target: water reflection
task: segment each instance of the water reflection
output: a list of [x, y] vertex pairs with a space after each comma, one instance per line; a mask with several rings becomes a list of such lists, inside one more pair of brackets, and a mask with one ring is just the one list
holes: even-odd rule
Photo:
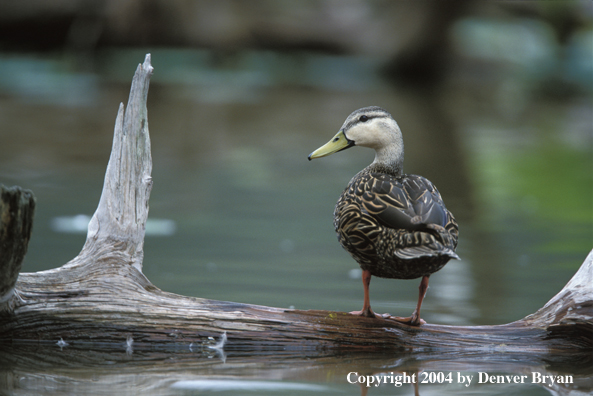
[[278, 392], [304, 392], [308, 393], [315, 392], [322, 392], [325, 394], [332, 389], [327, 386], [300, 383], [273, 381], [257, 381], [229, 380], [181, 380], [174, 383], [169, 388], [187, 391], [195, 391], [202, 392], [206, 391], [223, 392], [245, 392], [250, 393], [255, 392], [259, 393]]
[[[91, 216], [81, 214], [73, 216], [58, 216], [51, 219], [50, 224], [51, 230], [58, 233], [73, 233], [84, 234], [86, 235]], [[158, 219], [152, 218], [147, 220], [145, 227], [145, 236], [171, 236], [175, 234], [176, 230], [176, 224], [173, 220], [167, 219]]]
[[[57, 395], [84, 394], [100, 395], [129, 393], [152, 395], [197, 394], [208, 392], [224, 395], [243, 393], [294, 395], [299, 394], [327, 394], [410, 395], [451, 395], [468, 392], [477, 395], [505, 394], [514, 395], [558, 395], [583, 394], [593, 391], [590, 380], [592, 374], [591, 358], [576, 362], [575, 356], [547, 360], [496, 353], [441, 353], [419, 352], [414, 354], [398, 353], [338, 352], [302, 351], [307, 357], [297, 355], [295, 351], [255, 352], [244, 353], [230, 349], [224, 360], [217, 352], [207, 348], [192, 349], [185, 345], [160, 350], [135, 350], [131, 353], [126, 353], [126, 345], [114, 346], [94, 346], [94, 352], [79, 346], [67, 346], [58, 351], [56, 346], [24, 346], [10, 350], [11, 354], [0, 356], [0, 389], [15, 395], [42, 392]], [[404, 382], [404, 376], [414, 381]], [[573, 381], [566, 385], [560, 381]]]

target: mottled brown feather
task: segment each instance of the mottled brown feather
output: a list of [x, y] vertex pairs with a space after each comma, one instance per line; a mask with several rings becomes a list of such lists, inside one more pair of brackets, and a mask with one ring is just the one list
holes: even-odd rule
[[430, 181], [420, 176], [398, 174], [398, 172], [377, 164], [372, 164], [354, 177], [339, 198], [334, 213], [334, 225], [340, 243], [360, 265], [363, 270], [368, 270], [372, 275], [385, 278], [412, 279], [431, 274], [439, 270], [452, 258], [458, 258], [455, 252], [458, 240], [458, 226], [452, 214], [446, 208], [439, 192]]

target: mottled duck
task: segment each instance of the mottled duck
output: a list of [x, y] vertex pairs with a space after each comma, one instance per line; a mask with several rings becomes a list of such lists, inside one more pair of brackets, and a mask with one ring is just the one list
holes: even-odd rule
[[[455, 252], [458, 240], [458, 226], [452, 214], [446, 208], [439, 192], [431, 182], [422, 176], [403, 174], [404, 148], [402, 134], [398, 125], [391, 115], [382, 108], [374, 106], [359, 109], [349, 115], [338, 133], [327, 143], [309, 155], [309, 160], [326, 156], [354, 146], [372, 147], [376, 153], [374, 161], [352, 178], [337, 202], [334, 213], [334, 225], [340, 244], [361, 265], [364, 290], [363, 310], [350, 313], [356, 315], [389, 319], [416, 326], [425, 323], [420, 317], [420, 310], [428, 285], [430, 275], [439, 270], [451, 259], [460, 259]], [[422, 278], [419, 288], [419, 296], [416, 308], [409, 318], [395, 317], [388, 314], [376, 315], [370, 307], [369, 288], [371, 276], [399, 279], [409, 279]]]

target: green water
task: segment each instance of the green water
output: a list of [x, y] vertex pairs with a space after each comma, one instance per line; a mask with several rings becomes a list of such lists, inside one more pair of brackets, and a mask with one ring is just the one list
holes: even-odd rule
[[[469, 325], [510, 323], [538, 310], [568, 282], [593, 246], [591, 101], [587, 96], [577, 95], [567, 100], [540, 96], [510, 110], [492, 82], [480, 84], [452, 81], [437, 91], [419, 92], [374, 81], [340, 90], [324, 87], [272, 84], [258, 81], [240, 84], [225, 79], [211, 84], [185, 84], [160, 77], [160, 57], [152, 55], [155, 71], [149, 95], [148, 112], [152, 145], [154, 185], [150, 202], [150, 219], [172, 221], [175, 227], [173, 234], [146, 233], [143, 273], [159, 288], [179, 294], [280, 307], [348, 311], [361, 309], [362, 288], [357, 265], [339, 245], [333, 231], [332, 214], [336, 199], [352, 176], [374, 159], [372, 151], [359, 147], [315, 161], [307, 162], [307, 155], [332, 137], [350, 112], [366, 105], [379, 105], [391, 112], [403, 131], [406, 151], [405, 172], [424, 175], [437, 186], [460, 225], [459, 257], [432, 277], [422, 316], [429, 323]], [[85, 233], [56, 231], [55, 218], [92, 215], [99, 201], [118, 103], [127, 100], [128, 85], [107, 72], [84, 94], [57, 90], [58, 100], [9, 95], [0, 97], [0, 183], [32, 189], [37, 198], [34, 232], [22, 271], [31, 272], [58, 267], [77, 255], [85, 240]], [[359, 386], [346, 383], [347, 371], [398, 367], [397, 355], [355, 359], [351, 368], [340, 355], [308, 363], [293, 357], [251, 362], [231, 354], [225, 362], [218, 356], [196, 357], [197, 367], [186, 361], [183, 370], [151, 372], [153, 376], [168, 379], [153, 385], [151, 394], [202, 394], [211, 388], [195, 382], [172, 388], [176, 380], [237, 376], [249, 380], [296, 382], [324, 388], [261, 388], [260, 393], [298, 394], [359, 392]], [[140, 386], [148, 381], [132, 362], [141, 356], [133, 354], [112, 368], [87, 366], [67, 369], [31, 362], [6, 373], [18, 383], [10, 394], [24, 394], [37, 386], [47, 390], [54, 374], [66, 382], [49, 394], [111, 393], [118, 383]], [[376, 311], [408, 316], [414, 308], [419, 281], [372, 279], [371, 302]], [[536, 385], [482, 385], [470, 394], [548, 394], [544, 387]], [[415, 365], [428, 371], [481, 371], [478, 366], [441, 363]], [[456, 394], [464, 391], [460, 385], [431, 384], [419, 387], [422, 394]], [[413, 394], [410, 385], [399, 388], [381, 386], [368, 394]], [[506, 364], [482, 369], [514, 373], [532, 369]], [[239, 383], [233, 390], [214, 389], [226, 395], [244, 391]], [[97, 387], [84, 380], [95, 372]]]

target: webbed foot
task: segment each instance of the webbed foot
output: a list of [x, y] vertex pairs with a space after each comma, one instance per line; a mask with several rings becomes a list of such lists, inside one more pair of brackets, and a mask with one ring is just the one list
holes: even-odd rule
[[391, 318], [391, 315], [387, 313], [380, 315], [382, 314], [377, 314], [369, 307], [367, 308], [363, 308], [363, 310], [359, 311], [353, 311], [349, 313], [352, 315], [361, 316], [365, 317], [369, 317], [371, 318], [375, 317], [379, 319], [386, 319]]
[[390, 316], [388, 319], [396, 321], [400, 323], [407, 324], [411, 326], [418, 326], [426, 324], [426, 321], [420, 318], [416, 311], [409, 317], [404, 317]]

